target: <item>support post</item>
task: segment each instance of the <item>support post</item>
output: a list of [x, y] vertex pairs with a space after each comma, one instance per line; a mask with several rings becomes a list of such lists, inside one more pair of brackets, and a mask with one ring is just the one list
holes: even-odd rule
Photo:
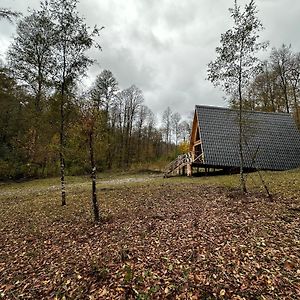
[[187, 166], [187, 176], [190, 176], [188, 177], [192, 176], [192, 166], [193, 165], [189, 164]]

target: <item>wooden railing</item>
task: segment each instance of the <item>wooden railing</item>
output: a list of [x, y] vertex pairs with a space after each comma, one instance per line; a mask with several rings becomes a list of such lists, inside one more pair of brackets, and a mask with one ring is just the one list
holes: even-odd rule
[[194, 162], [198, 162], [202, 163], [204, 160], [204, 153], [202, 152], [201, 154], [196, 157], [193, 161]]
[[184, 167], [185, 166], [194, 162], [202, 163], [204, 158], [203, 153], [202, 153], [193, 159], [194, 155], [193, 154], [195, 153], [191, 152], [187, 152], [189, 153], [182, 154], [180, 155], [167, 166], [165, 170], [164, 175], [165, 177], [169, 174], [176, 171], [177, 170]]
[[175, 171], [179, 168], [181, 168], [187, 165], [193, 163], [192, 154], [193, 153], [189, 152], [188, 153], [180, 155], [167, 166], [164, 175], [165, 173], [165, 176]]

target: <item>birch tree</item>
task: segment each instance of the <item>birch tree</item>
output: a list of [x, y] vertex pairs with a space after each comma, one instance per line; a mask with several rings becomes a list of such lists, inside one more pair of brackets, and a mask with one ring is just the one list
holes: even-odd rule
[[94, 220], [97, 224], [100, 220], [100, 211], [97, 196], [97, 188], [96, 177], [97, 171], [95, 157], [95, 136], [97, 120], [99, 117], [99, 112], [93, 107], [88, 107], [83, 114], [83, 129], [86, 134], [88, 142], [88, 150], [89, 154], [91, 171], [92, 187], [92, 204], [93, 210]]
[[249, 4], [245, 5], [243, 12], [235, 0], [234, 8], [229, 9], [229, 11], [234, 23], [233, 27], [221, 35], [220, 46], [216, 48], [217, 58], [208, 64], [208, 79], [216, 86], [220, 86], [227, 94], [238, 98], [239, 104], [239, 114], [238, 118], [239, 130], [239, 145], [240, 167], [240, 179], [242, 192], [246, 192], [246, 184], [244, 174], [244, 146], [243, 105], [244, 93], [251, 80], [261, 69], [261, 64], [259, 60], [256, 56], [257, 52], [267, 47], [267, 43], [262, 43], [258, 42], [259, 37], [259, 33], [263, 28], [261, 21], [257, 17], [257, 9], [254, 0], [250, 0]]
[[8, 58], [9, 66], [13, 72], [16, 79], [17, 79], [23, 84], [25, 84], [28, 89], [34, 96], [34, 105], [36, 113], [40, 114], [42, 107], [42, 98], [50, 84], [51, 75], [53, 71], [53, 67], [54, 63], [52, 47], [54, 42], [53, 37], [54, 37], [53, 24], [49, 16], [49, 12], [44, 5], [40, 10], [34, 11], [29, 15], [20, 20], [17, 25], [17, 33], [9, 49], [7, 57]]
[[93, 30], [89, 30], [83, 18], [79, 16], [77, 9], [78, 0], [49, 0], [51, 20], [54, 22], [55, 40], [53, 48], [53, 54], [55, 58], [55, 73], [54, 79], [56, 88], [57, 88], [60, 100], [60, 149], [59, 153], [60, 157], [61, 187], [62, 201], [62, 206], [66, 205], [65, 176], [65, 146], [66, 142], [65, 127], [65, 109], [68, 104], [70, 94], [75, 83], [81, 76], [85, 75], [86, 70], [94, 61], [86, 55], [86, 51], [95, 45], [95, 37], [100, 33], [96, 26]]

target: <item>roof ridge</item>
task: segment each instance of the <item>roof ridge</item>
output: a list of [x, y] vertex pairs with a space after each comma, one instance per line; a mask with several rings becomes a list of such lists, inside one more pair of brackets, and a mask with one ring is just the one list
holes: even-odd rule
[[[270, 114], [274, 114], [287, 116], [291, 117], [292, 115], [290, 113], [284, 112], [268, 112], [264, 111], [250, 110], [243, 110], [243, 112], [249, 113], [253, 113]], [[216, 106], [210, 105], [195, 105], [195, 108], [200, 107], [204, 108], [215, 109], [231, 111], [238, 111], [238, 109], [231, 108], [225, 107]]]

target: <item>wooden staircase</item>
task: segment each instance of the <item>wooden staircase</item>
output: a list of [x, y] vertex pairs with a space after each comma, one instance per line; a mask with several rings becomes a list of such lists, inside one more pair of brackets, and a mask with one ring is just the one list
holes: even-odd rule
[[170, 174], [181, 169], [189, 164], [191, 164], [193, 161], [191, 152], [190, 152], [180, 155], [167, 166], [164, 173], [164, 177], [166, 177]]

